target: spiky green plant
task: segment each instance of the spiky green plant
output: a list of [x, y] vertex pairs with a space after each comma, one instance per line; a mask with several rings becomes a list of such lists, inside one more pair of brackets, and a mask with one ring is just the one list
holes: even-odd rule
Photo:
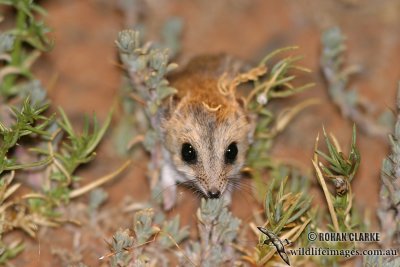
[[398, 257], [391, 259], [386, 259], [380, 256], [368, 255], [370, 256], [364, 256], [363, 259], [363, 267], [385, 267], [400, 266], [400, 258]]
[[[6, 61], [6, 66], [0, 72], [0, 92], [2, 96], [9, 97], [21, 93], [21, 83], [16, 83], [16, 80], [21, 77], [27, 82], [32, 81], [34, 76], [30, 68], [39, 56], [41, 52], [47, 51], [52, 47], [52, 43], [47, 36], [49, 28], [41, 21], [37, 18], [46, 14], [45, 10], [32, 0], [1, 0], [0, 5], [7, 5], [13, 7], [16, 11], [16, 16], [15, 27], [5, 32], [0, 34], [0, 59]], [[31, 47], [33, 48], [30, 52], [26, 47]]]
[[[313, 162], [314, 167], [317, 173], [317, 177], [325, 195], [332, 221], [331, 230], [338, 232], [350, 232], [361, 222], [353, 222], [351, 219], [350, 212], [352, 208], [353, 199], [353, 195], [350, 184], [354, 177], [358, 169], [361, 159], [360, 154], [356, 146], [356, 129], [354, 125], [353, 129], [352, 140], [349, 156], [346, 158], [333, 134], [332, 136], [333, 143], [327, 135], [324, 128], [324, 135], [329, 154], [329, 156], [317, 148], [318, 136], [316, 143], [315, 154]], [[335, 192], [333, 196], [328, 190], [325, 179], [330, 179], [335, 187]], [[318, 155], [322, 156], [328, 163], [328, 167], [319, 161]]]
[[[361, 161], [361, 157], [356, 144], [356, 128], [354, 124], [352, 134], [352, 139], [348, 156], [344, 154], [337, 140], [333, 134], [327, 135], [325, 129], [323, 129], [326, 146], [328, 150], [328, 154], [321, 151], [318, 147], [319, 136], [317, 136], [314, 151], [313, 164], [318, 182], [325, 196], [326, 204], [331, 218], [320, 218], [315, 230], [318, 232], [360, 232], [368, 230], [368, 219], [360, 213], [359, 209], [353, 204], [354, 196], [351, 185]], [[327, 242], [318, 240], [313, 244], [318, 247], [340, 250], [347, 249], [364, 248], [365, 244], [357, 244], [354, 242]], [[312, 257], [313, 261], [325, 266], [339, 266], [344, 259], [342, 256], [334, 255], [324, 257]], [[327, 219], [329, 228], [325, 229], [319, 226]], [[332, 182], [334, 189], [334, 193], [329, 189], [327, 181]], [[326, 161], [320, 160], [319, 155]]]
[[[92, 160], [95, 154], [94, 150], [103, 136], [109, 124], [111, 115], [101, 128], [94, 119], [94, 130], [89, 131], [89, 120], [85, 124], [85, 129], [82, 134], [76, 133], [65, 115], [58, 122], [54, 121], [53, 116], [48, 117], [44, 115], [47, 105], [41, 106], [32, 105], [27, 98], [20, 109], [13, 107], [12, 111], [14, 116], [10, 126], [0, 122], [0, 135], [1, 139], [0, 148], [1, 157], [0, 164], [0, 178], [2, 182], [3, 199], [1, 204], [0, 215], [6, 220], [1, 229], [2, 236], [15, 229], [21, 229], [34, 237], [38, 226], [58, 226], [62, 215], [58, 210], [60, 206], [68, 203], [71, 197], [75, 197], [86, 191], [79, 188], [74, 190], [70, 189], [80, 178], [74, 174], [78, 166]], [[21, 198], [14, 197], [14, 193], [23, 184], [13, 182], [12, 178], [16, 175], [20, 177], [24, 176], [31, 190]], [[29, 158], [28, 163], [20, 160], [25, 157]], [[26, 141], [33, 141], [33, 148], [31, 143]]]
[[208, 200], [202, 199], [201, 206], [197, 211], [197, 224], [199, 236], [199, 239], [191, 242], [190, 241], [185, 250], [186, 257], [181, 256], [180, 258], [182, 263], [208, 267], [215, 266], [220, 266], [224, 264], [229, 264], [231, 267], [237, 259], [238, 261], [237, 254], [234, 250], [232, 245], [238, 233], [241, 222], [239, 219], [234, 217], [228, 210], [225, 203], [222, 199], [210, 199]]
[[262, 59], [257, 67], [246, 73], [240, 76], [244, 82], [251, 81], [252, 85], [245, 99], [246, 107], [253, 115], [257, 117], [257, 124], [254, 135], [254, 142], [251, 146], [247, 159], [247, 164], [251, 169], [256, 189], [257, 187], [256, 197], [261, 201], [267, 189], [264, 182], [263, 177], [265, 173], [275, 168], [277, 164], [270, 155], [270, 149], [276, 136], [284, 130], [295, 116], [304, 109], [318, 102], [314, 99], [309, 99], [294, 106], [286, 108], [278, 112], [272, 111], [268, 104], [275, 100], [290, 97], [314, 86], [314, 83], [308, 83], [298, 86], [294, 83], [296, 75], [291, 72], [296, 71], [308, 73], [308, 69], [297, 64], [303, 58], [300, 56], [287, 56], [271, 65], [270, 61], [282, 53], [297, 49], [297, 47], [286, 47], [272, 52]]
[[[306, 193], [310, 188], [307, 182], [308, 177], [300, 174], [294, 169], [281, 165], [272, 172], [272, 180], [268, 185], [269, 190], [265, 194], [263, 216], [256, 221], [257, 224], [277, 236], [283, 241], [287, 239], [290, 241], [290, 248], [296, 247], [307, 247], [308, 243], [304, 236], [312, 223], [313, 219], [311, 203], [312, 199]], [[252, 251], [244, 248], [239, 250], [245, 253], [242, 258], [253, 266], [272, 266], [282, 261], [276, 252], [276, 248], [269, 242], [265, 242], [269, 237], [256, 229], [256, 225], [252, 223], [251, 227], [258, 237], [258, 244]], [[300, 263], [300, 258], [292, 259], [291, 263]]]
[[[119, 50], [121, 60], [126, 70], [132, 89], [129, 94], [136, 102], [140, 103], [145, 109], [136, 110], [136, 115], [141, 116], [145, 115], [146, 119], [141, 123], [145, 125], [146, 131], [140, 136], [135, 136], [130, 143], [134, 143], [141, 141], [146, 149], [151, 155], [151, 160], [149, 164], [149, 175], [151, 188], [154, 189], [158, 184], [158, 173], [160, 166], [161, 158], [160, 145], [160, 130], [159, 119], [157, 115], [163, 100], [175, 93], [175, 89], [171, 87], [165, 77], [168, 73], [178, 66], [173, 63], [168, 63], [169, 57], [168, 49], [160, 49], [152, 47], [149, 43], [142, 45], [139, 32], [131, 30], [124, 30], [119, 33], [116, 43]], [[139, 110], [144, 110], [144, 113]]]
[[322, 44], [322, 53], [320, 59], [321, 68], [328, 84], [328, 92], [334, 104], [338, 106], [343, 117], [345, 117], [356, 123], [361, 130], [369, 135], [376, 136], [386, 141], [386, 137], [390, 130], [388, 127], [381, 125], [372, 119], [369, 114], [363, 112], [363, 110], [369, 110], [368, 107], [372, 103], [366, 103], [365, 99], [363, 100], [355, 89], [348, 89], [350, 76], [355, 73], [359, 72], [359, 67], [353, 65], [349, 66], [345, 66], [344, 52], [346, 51], [345, 38], [339, 27], [332, 27], [334, 28], [329, 28], [323, 32], [321, 40]]
[[[94, 182], [81, 187], [77, 186], [81, 178], [76, 175], [76, 171], [79, 166], [93, 160], [95, 155], [95, 149], [103, 137], [111, 121], [111, 112], [101, 127], [94, 116], [93, 123], [86, 117], [82, 133], [76, 132], [63, 110], [59, 109], [59, 115], [49, 114], [47, 110], [50, 105], [46, 96], [46, 92], [31, 70], [32, 65], [38, 58], [41, 53], [49, 50], [52, 44], [47, 35], [48, 29], [43, 22], [37, 20], [46, 13], [39, 5], [30, 0], [0, 0], [0, 4], [11, 6], [16, 12], [15, 24], [10, 29], [0, 33], [0, 60], [2, 64], [0, 71], [0, 227], [0, 264], [5, 264], [23, 250], [23, 241], [15, 241], [6, 245], [3, 238], [15, 230], [22, 230], [34, 238], [39, 226], [58, 226], [64, 222], [63, 215], [60, 208], [69, 203], [70, 199], [79, 196], [114, 177], [121, 169]], [[20, 187], [24, 187], [24, 193], [16, 192]]]
[[385, 248], [391, 247], [393, 245], [398, 248], [400, 244], [400, 186], [399, 182], [400, 178], [400, 116], [399, 118], [400, 110], [400, 82], [397, 94], [397, 120], [394, 129], [394, 133], [388, 136], [391, 148], [391, 153], [383, 160], [381, 172], [381, 181], [382, 183], [380, 193], [380, 206], [378, 210], [378, 215], [381, 224], [381, 228], [383, 232], [382, 243]]
[[132, 231], [127, 230], [119, 230], [114, 234], [113, 239], [109, 246], [111, 253], [102, 257], [101, 259], [109, 258], [109, 264], [113, 267], [136, 266], [169, 266], [170, 259], [164, 255], [173, 247], [179, 248], [178, 244], [188, 236], [188, 230], [186, 226], [181, 229], [179, 215], [171, 220], [165, 220], [161, 211], [157, 214], [158, 218], [155, 217], [155, 213], [153, 209], [146, 209], [136, 212], [134, 217]]

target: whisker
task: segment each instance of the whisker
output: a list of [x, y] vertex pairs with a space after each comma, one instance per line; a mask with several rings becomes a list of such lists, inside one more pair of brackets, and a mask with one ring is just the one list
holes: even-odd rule
[[230, 186], [229, 191], [233, 191], [234, 189], [242, 192], [243, 193], [238, 195], [243, 198], [250, 206], [251, 202], [248, 197], [250, 196], [253, 200], [257, 201], [257, 200], [254, 196], [252, 191], [247, 188], [242, 187], [242, 185], [241, 184], [231, 183], [230, 182]]
[[197, 180], [198, 179], [194, 178], [192, 179], [191, 179], [183, 181], [179, 181], [172, 185], [168, 186], [164, 188], [162, 188], [162, 190], [154, 197], [156, 200], [159, 199], [160, 195], [161, 197], [163, 193], [171, 187], [176, 186], [188, 184], [196, 182]]
[[253, 192], [253, 194], [256, 188], [255, 187], [244, 183], [239, 181], [230, 181], [229, 184], [232, 185], [240, 186], [242, 188], [248, 190], [248, 192]]
[[259, 202], [259, 200], [255, 197], [256, 189], [254, 185], [250, 184], [246, 181], [245, 182], [241, 176], [231, 176], [229, 180], [228, 178], [228, 183], [232, 189], [231, 189], [233, 192], [233, 188], [234, 189], [242, 192], [246, 194], [241, 194], [239, 195], [245, 198], [248, 203], [249, 201], [248, 197], [249, 197], [257, 202]]
[[254, 186], [243, 181], [243, 179], [239, 177], [232, 177], [228, 179], [228, 184], [232, 184], [239, 185], [244, 188], [246, 188], [254, 191], [256, 188]]

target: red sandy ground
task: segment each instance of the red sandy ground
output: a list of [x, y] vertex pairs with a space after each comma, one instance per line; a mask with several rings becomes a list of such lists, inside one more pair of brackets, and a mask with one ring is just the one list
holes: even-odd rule
[[[182, 62], [194, 55], [207, 53], [224, 52], [248, 60], [279, 47], [296, 44], [300, 46], [298, 53], [305, 56], [303, 64], [314, 71], [308, 76], [303, 76], [303, 80], [317, 82], [315, 88], [292, 100], [281, 101], [282, 105], [292, 104], [308, 97], [315, 97], [321, 99], [321, 105], [304, 110], [278, 139], [272, 151], [277, 158], [295, 161], [307, 170], [311, 170], [310, 162], [315, 138], [323, 123], [327, 130], [333, 132], [341, 143], [349, 145], [352, 123], [341, 117], [336, 107], [329, 101], [325, 84], [319, 70], [320, 37], [321, 29], [338, 24], [347, 36], [349, 62], [363, 65], [363, 72], [352, 79], [354, 86], [380, 111], [394, 107], [396, 87], [400, 72], [398, 61], [400, 57], [400, 36], [398, 28], [400, 21], [400, 5], [398, 1], [375, 1], [343, 0], [339, 1], [285, 0], [271, 0], [177, 1], [163, 1], [147, 0], [149, 8], [144, 20], [150, 33], [155, 36], [166, 18], [172, 15], [181, 17], [184, 21], [183, 47], [178, 61]], [[56, 74], [56, 83], [50, 89], [49, 95], [54, 105], [63, 107], [77, 126], [82, 124], [82, 113], [96, 113], [102, 121], [118, 95], [121, 73], [117, 65], [117, 57], [114, 41], [124, 22], [123, 14], [116, 10], [116, 1], [94, 0], [54, 0], [41, 2], [48, 11], [47, 23], [52, 27], [55, 44], [54, 50], [43, 57], [41, 62], [36, 65], [36, 72], [47, 87]], [[132, 214], [122, 214], [121, 207], [122, 200], [128, 196], [135, 200], [147, 200], [148, 188], [144, 177], [145, 167], [142, 162], [133, 162], [131, 168], [116, 180], [105, 187], [110, 196], [109, 200], [103, 208], [121, 219], [104, 224], [101, 230], [94, 234], [89, 224], [80, 228], [69, 225], [60, 229], [41, 231], [37, 240], [29, 243], [24, 253], [15, 262], [16, 266], [61, 266], [61, 260], [50, 253], [52, 249], [62, 249], [73, 254], [82, 249], [83, 262], [91, 267], [103, 265], [97, 258], [107, 253], [106, 239], [110, 240], [112, 233], [120, 227], [129, 227], [132, 222]], [[381, 162], [387, 151], [387, 144], [359, 133], [358, 143], [362, 157], [362, 164], [353, 186], [357, 205], [370, 211], [376, 228], [375, 211], [378, 205], [378, 193]], [[110, 135], [101, 146], [95, 161], [80, 171], [79, 175], [85, 177], [85, 183], [112, 171], [123, 161], [114, 153]], [[197, 201], [189, 192], [182, 190], [181, 197], [186, 201], [181, 201], [172, 214], [180, 213], [184, 224], [194, 224], [194, 212], [198, 205]], [[249, 206], [253, 201], [250, 195], [243, 192], [235, 192], [232, 211], [247, 223], [251, 217]], [[87, 202], [87, 197], [82, 197], [80, 201]], [[316, 198], [321, 198], [320, 192], [316, 192]]]

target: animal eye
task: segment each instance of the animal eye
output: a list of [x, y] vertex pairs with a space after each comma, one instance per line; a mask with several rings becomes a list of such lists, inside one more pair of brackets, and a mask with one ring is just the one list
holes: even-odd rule
[[193, 164], [196, 163], [197, 159], [197, 155], [196, 151], [190, 143], [185, 143], [182, 145], [181, 152], [182, 160], [189, 164]]
[[237, 144], [234, 142], [227, 147], [227, 148], [225, 152], [225, 163], [228, 164], [233, 164], [236, 159], [238, 152]]

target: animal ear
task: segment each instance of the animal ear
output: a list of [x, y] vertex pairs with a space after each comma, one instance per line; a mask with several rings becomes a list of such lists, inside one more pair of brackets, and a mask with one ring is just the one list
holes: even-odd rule
[[239, 97], [241, 98], [236, 98], [236, 100], [241, 109], [246, 113], [246, 119], [248, 123], [249, 127], [248, 137], [248, 141], [250, 144], [253, 143], [254, 139], [254, 135], [256, 127], [257, 115], [249, 112], [246, 107], [245, 101], [243, 97]]
[[177, 106], [179, 101], [177, 96], [176, 95], [172, 95], [172, 96], [165, 100], [165, 104], [163, 108], [161, 109], [160, 114], [160, 120], [163, 121], [167, 120], [171, 117]]
[[157, 119], [160, 129], [161, 136], [164, 138], [166, 137], [166, 133], [167, 129], [170, 124], [170, 120], [178, 104], [178, 100], [176, 96], [173, 95], [164, 100], [164, 105], [159, 109], [159, 113], [158, 114]]
[[245, 110], [246, 108], [245, 99], [242, 97], [238, 97], [237, 96], [236, 101], [240, 107], [241, 108]]

